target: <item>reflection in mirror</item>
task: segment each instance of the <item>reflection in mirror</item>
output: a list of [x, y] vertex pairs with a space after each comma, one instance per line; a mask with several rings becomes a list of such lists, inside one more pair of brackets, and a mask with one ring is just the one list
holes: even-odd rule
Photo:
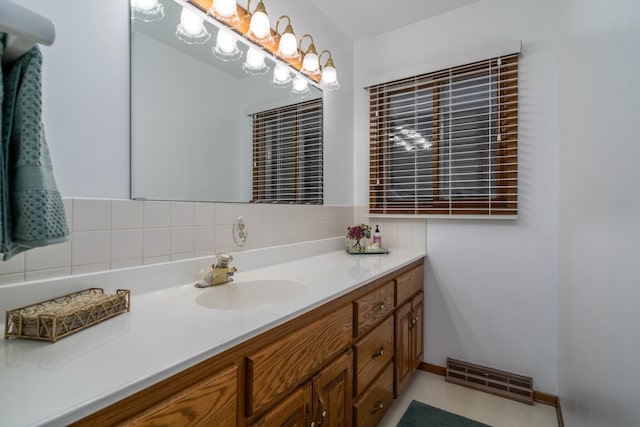
[[[153, 1], [162, 6], [164, 17], [156, 20], [131, 19], [131, 196], [137, 199], [194, 201], [249, 202], [252, 198], [254, 140], [252, 119], [256, 114], [316, 100], [321, 104], [322, 92], [315, 85], [296, 83], [291, 68], [275, 61], [260, 48], [252, 48], [207, 21], [201, 22], [187, 15], [181, 22], [182, 6], [172, 0]], [[139, 0], [133, 0], [134, 11]]]

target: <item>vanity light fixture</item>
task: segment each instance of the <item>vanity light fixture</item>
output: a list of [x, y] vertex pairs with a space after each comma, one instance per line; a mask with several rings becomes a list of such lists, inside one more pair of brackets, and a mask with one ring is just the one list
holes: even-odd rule
[[162, 4], [157, 0], [131, 0], [132, 17], [139, 20], [143, 22], [151, 22], [158, 21], [164, 18], [164, 8]]
[[300, 60], [300, 54], [297, 45], [297, 41], [292, 27], [290, 17], [286, 15], [282, 15], [276, 22], [276, 34], [278, 34], [278, 26], [282, 19], [287, 18], [288, 23], [284, 31], [280, 36], [278, 47], [276, 54], [282, 58], [287, 59]]
[[251, 75], [261, 75], [265, 74], [269, 71], [269, 67], [266, 63], [264, 54], [258, 49], [253, 47], [249, 47], [243, 67], [244, 71]]
[[[306, 34], [301, 37], [299, 44], [299, 48], [304, 54], [301, 72], [302, 72], [312, 76], [320, 76], [320, 69], [319, 60], [312, 36], [308, 34]], [[311, 41], [306, 51], [306, 53], [302, 48], [302, 41], [308, 37]]]
[[[263, 1], [260, 0], [250, 19], [249, 30], [247, 34], [250, 38], [262, 44], [269, 44], [273, 43], [273, 38], [271, 34], [271, 30], [268, 16]], [[247, 11], [248, 13], [250, 10], [251, 0], [248, 0]]]
[[225, 22], [235, 24], [239, 23], [240, 19], [237, 12], [237, 5], [236, 0], [213, 0], [212, 5], [208, 12], [215, 17]]
[[339, 88], [340, 86], [337, 79], [337, 72], [334, 65], [332, 58], [331, 52], [327, 50], [323, 50], [319, 56], [319, 60], [326, 52], [329, 56], [325, 64], [322, 68], [322, 75], [320, 83], [323, 87], [329, 90], [334, 90]]
[[231, 34], [224, 29], [220, 28], [217, 35], [215, 47], [212, 48], [214, 56], [223, 61], [228, 62], [239, 60], [242, 56], [242, 52], [237, 45], [237, 39]]
[[291, 73], [287, 67], [280, 64], [276, 64], [274, 71], [272, 83], [277, 86], [282, 86], [286, 85], [291, 82], [292, 78], [291, 77]]
[[296, 96], [303, 96], [310, 92], [307, 81], [303, 76], [297, 75], [293, 82], [291, 93]]
[[188, 44], [204, 44], [212, 37], [205, 27], [203, 18], [185, 7], [184, 6], [181, 13], [180, 22], [177, 27], [176, 36], [181, 40]]

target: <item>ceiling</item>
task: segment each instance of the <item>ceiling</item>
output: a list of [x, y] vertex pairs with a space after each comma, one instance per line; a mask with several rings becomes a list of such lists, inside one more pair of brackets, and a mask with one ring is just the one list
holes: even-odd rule
[[354, 41], [365, 39], [454, 9], [471, 4], [480, 0], [348, 0], [310, 0], [326, 15], [347, 35]]

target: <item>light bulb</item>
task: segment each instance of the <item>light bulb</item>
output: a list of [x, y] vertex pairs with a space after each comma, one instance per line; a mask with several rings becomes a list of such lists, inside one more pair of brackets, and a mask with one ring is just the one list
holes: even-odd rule
[[304, 72], [313, 74], [319, 72], [319, 62], [318, 55], [313, 52], [308, 52], [304, 57], [303, 61], [302, 70]]
[[231, 61], [236, 61], [242, 57], [242, 51], [238, 48], [237, 43], [237, 39], [226, 31], [219, 29], [216, 40], [216, 46], [212, 48], [214, 56], [226, 62]]
[[217, 36], [216, 42], [216, 46], [221, 52], [226, 53], [230, 53], [234, 52], [237, 48], [237, 41], [233, 36], [222, 30], [220, 30]]
[[256, 39], [261, 40], [269, 38], [271, 34], [270, 31], [270, 26], [268, 17], [265, 12], [260, 11], [256, 11], [251, 17], [250, 26], [250, 33], [252, 33]]
[[158, 0], [132, 0], [131, 4], [132, 14], [133, 18], [145, 22], [149, 22], [158, 21], [164, 18], [164, 14], [163, 5], [158, 2]]
[[300, 76], [296, 76], [293, 83], [293, 87], [292, 89], [294, 93], [299, 94], [303, 94], [309, 91], [307, 80]]
[[180, 24], [185, 33], [192, 35], [198, 35], [203, 29], [203, 19], [191, 11], [185, 8], [182, 9], [181, 16]]
[[337, 83], [337, 73], [335, 67], [329, 66], [325, 66], [322, 71], [322, 76], [321, 83], [329, 85], [332, 85]]
[[297, 43], [295, 35], [291, 33], [286, 32], [281, 36], [279, 44], [278, 53], [281, 57], [286, 58], [293, 58], [298, 56]]
[[283, 85], [289, 83], [291, 79], [290, 71], [283, 65], [277, 64], [274, 70], [273, 83], [277, 85]]
[[235, 0], [214, 0], [213, 7], [215, 13], [224, 18], [228, 18], [233, 16], [237, 14], [237, 8]]
[[153, 9], [157, 7], [158, 5], [158, 0], [135, 0], [132, 2], [132, 6], [137, 8], [141, 10], [148, 11]]
[[265, 62], [265, 57], [263, 53], [259, 50], [255, 48], [250, 47], [247, 53], [246, 59], [243, 65], [243, 70], [248, 73], [252, 75], [259, 75], [267, 73], [269, 69]]

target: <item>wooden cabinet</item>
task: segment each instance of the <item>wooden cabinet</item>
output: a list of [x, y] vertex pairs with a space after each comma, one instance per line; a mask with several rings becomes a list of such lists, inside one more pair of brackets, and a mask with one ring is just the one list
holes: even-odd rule
[[393, 364], [389, 363], [383, 372], [376, 380], [357, 400], [354, 405], [354, 427], [363, 427], [376, 426], [384, 415], [393, 402]]
[[168, 426], [185, 425], [208, 426], [231, 426], [236, 424], [237, 414], [236, 404], [237, 384], [237, 367], [233, 366], [177, 393], [169, 398], [162, 401], [133, 417], [122, 425], [129, 426]]
[[166, 425], [241, 426], [275, 427], [320, 425], [334, 427], [375, 426], [400, 392], [422, 360], [423, 268], [420, 260], [377, 279], [268, 331], [239, 344], [196, 365], [161, 381], [75, 423], [76, 426], [111, 425], [161, 426]]
[[252, 427], [308, 427], [311, 425], [312, 413], [311, 406], [312, 384], [307, 382], [265, 414], [265, 415], [256, 422], [252, 424]]
[[314, 418], [316, 426], [341, 427], [349, 427], [352, 425], [351, 418], [353, 369], [352, 368], [352, 352], [349, 351], [338, 358], [320, 372], [313, 380], [313, 392]]
[[325, 364], [350, 346], [352, 337], [352, 311], [350, 306], [346, 305], [338, 310], [308, 325], [302, 327], [267, 346], [247, 356], [247, 382], [248, 402], [245, 415], [250, 416], [261, 411], [276, 402], [286, 394], [289, 389], [309, 378]]
[[395, 314], [395, 379], [394, 394], [396, 397], [400, 394], [407, 384], [409, 380], [420, 364], [423, 356], [423, 311], [424, 301], [423, 292], [420, 292], [411, 299], [399, 307]]

